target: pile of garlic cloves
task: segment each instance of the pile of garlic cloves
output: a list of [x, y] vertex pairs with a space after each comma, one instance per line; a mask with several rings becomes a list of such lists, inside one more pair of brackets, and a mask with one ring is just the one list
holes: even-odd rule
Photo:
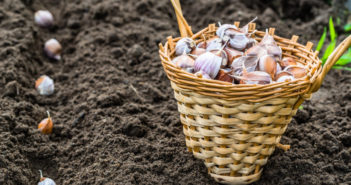
[[288, 57], [282, 58], [282, 49], [278, 46], [273, 37], [266, 31], [265, 35], [259, 43], [254, 39], [250, 37], [252, 33], [248, 33], [248, 24], [241, 28], [237, 28], [235, 25], [227, 24], [223, 24], [217, 30], [215, 36], [208, 40], [203, 41], [197, 44], [190, 38], [186, 37], [179, 40], [176, 45], [175, 50], [176, 57], [172, 59], [172, 63], [179, 68], [193, 74], [198, 77], [208, 79], [213, 79], [238, 84], [268, 84], [278, 82], [285, 82], [294, 80], [306, 76], [306, 71], [303, 64], [297, 62], [294, 58]]

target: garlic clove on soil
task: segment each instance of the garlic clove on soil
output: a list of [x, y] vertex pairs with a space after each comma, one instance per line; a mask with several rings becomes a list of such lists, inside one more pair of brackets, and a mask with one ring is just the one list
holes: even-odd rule
[[42, 95], [50, 95], [54, 93], [54, 81], [49, 77], [45, 75], [40, 76], [35, 82], [35, 87], [41, 96]]
[[56, 185], [56, 183], [51, 178], [43, 177], [42, 172], [43, 171], [39, 170], [40, 174], [40, 183], [39, 181], [38, 185]]
[[298, 65], [292, 65], [294, 66], [289, 66], [284, 69], [284, 71], [290, 72], [294, 77], [295, 78], [301, 78], [305, 76], [306, 76], [306, 71], [304, 67], [296, 66]]
[[46, 134], [51, 134], [52, 132], [53, 127], [53, 123], [49, 112], [47, 110], [48, 118], [43, 119], [39, 124], [38, 127], [38, 129], [41, 133]]
[[34, 19], [35, 23], [40, 26], [43, 27], [49, 27], [53, 25], [54, 23], [54, 19], [52, 13], [47, 10], [40, 10], [36, 12], [35, 11]]
[[201, 71], [206, 74], [208, 74], [210, 78], [214, 79], [217, 75], [220, 69], [222, 62], [222, 57], [220, 57], [210, 52], [207, 52], [203, 54], [196, 58], [194, 67], [194, 71], [196, 72]]
[[185, 53], [185, 54], [189, 54], [196, 46], [196, 44], [192, 39], [188, 37], [185, 37], [181, 39], [176, 43], [175, 52], [175, 53], [177, 56], [181, 55]]
[[61, 54], [62, 47], [60, 43], [55, 39], [51, 38], [53, 39], [51, 39], [47, 41], [46, 42], [44, 46], [44, 50], [49, 58], [55, 59], [56, 60], [60, 60], [61, 58], [60, 54]]
[[283, 59], [279, 61], [279, 63], [283, 69], [289, 66], [293, 65], [297, 65], [297, 62], [295, 61], [296, 60], [290, 57], [284, 57]]
[[258, 66], [258, 70], [261, 71], [267, 72], [271, 77], [273, 79], [276, 73], [277, 69], [277, 63], [274, 57], [270, 55], [264, 55], [259, 59]]

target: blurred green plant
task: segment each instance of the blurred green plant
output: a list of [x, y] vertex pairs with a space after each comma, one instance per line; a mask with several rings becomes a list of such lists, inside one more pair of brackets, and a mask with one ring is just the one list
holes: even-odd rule
[[[321, 60], [322, 60], [322, 64], [324, 65], [330, 55], [331, 55], [335, 48], [337, 40], [337, 34], [336, 34], [334, 25], [332, 17], [330, 17], [329, 20], [329, 28], [330, 42], [325, 50]], [[341, 57], [336, 63], [333, 67], [335, 69], [341, 69], [351, 71], [351, 68], [344, 66], [350, 63], [351, 63], [351, 49], [347, 49], [349, 50], [343, 55]], [[322, 35], [318, 43], [316, 50], [320, 52], [320, 51], [323, 47], [327, 37], [327, 33], [328, 33], [327, 27], [324, 27], [324, 30]], [[346, 32], [351, 31], [351, 24], [348, 24], [344, 26], [344, 31]]]

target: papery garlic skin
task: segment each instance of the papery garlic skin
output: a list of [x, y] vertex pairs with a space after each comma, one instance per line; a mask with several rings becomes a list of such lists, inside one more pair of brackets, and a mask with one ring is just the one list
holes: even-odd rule
[[39, 185], [56, 185], [56, 184], [52, 179], [48, 178], [44, 178], [44, 180], [42, 180], [42, 181], [37, 184]]
[[198, 57], [195, 61], [194, 70], [196, 72], [201, 71], [206, 74], [207, 74], [213, 79], [215, 78], [219, 71], [222, 63], [222, 57], [220, 57], [210, 52], [206, 52]]
[[196, 46], [195, 42], [190, 38], [189, 37], [185, 37], [181, 39], [177, 42], [175, 49], [175, 54], [178, 56], [184, 54], [189, 54]]
[[40, 95], [50, 95], [54, 93], [54, 81], [49, 77], [45, 75], [42, 76], [36, 80], [35, 85], [36, 88]]
[[51, 38], [53, 39], [51, 39], [47, 41], [46, 42], [44, 46], [44, 51], [46, 52], [47, 56], [56, 60], [60, 60], [61, 58], [60, 54], [61, 54], [62, 47], [60, 43], [55, 39]]
[[36, 24], [42, 27], [49, 27], [53, 25], [54, 23], [54, 19], [52, 14], [47, 10], [40, 10], [35, 13], [34, 18]]

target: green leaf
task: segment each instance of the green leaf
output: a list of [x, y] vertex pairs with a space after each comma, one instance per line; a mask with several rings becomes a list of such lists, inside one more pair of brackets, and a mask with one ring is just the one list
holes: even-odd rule
[[324, 64], [329, 56], [333, 51], [335, 47], [336, 43], [336, 40], [335, 40], [331, 42], [328, 46], [324, 53], [323, 57], [322, 58], [322, 64]]
[[330, 17], [329, 22], [330, 37], [331, 41], [334, 41], [336, 39], [337, 35], [335, 31], [335, 30], [332, 17]]
[[321, 50], [324, 44], [327, 34], [327, 29], [328, 28], [324, 27], [324, 30], [322, 35], [318, 43], [316, 50], [319, 51]]
[[303, 106], [301, 104], [298, 109], [301, 110], [303, 110]]
[[347, 24], [344, 26], [344, 31], [349, 32], [347, 31], [351, 31], [351, 23]]
[[351, 63], [351, 53], [349, 52], [345, 53], [347, 54], [342, 55], [338, 61], [337, 61], [335, 65], [343, 66], [348, 64]]

